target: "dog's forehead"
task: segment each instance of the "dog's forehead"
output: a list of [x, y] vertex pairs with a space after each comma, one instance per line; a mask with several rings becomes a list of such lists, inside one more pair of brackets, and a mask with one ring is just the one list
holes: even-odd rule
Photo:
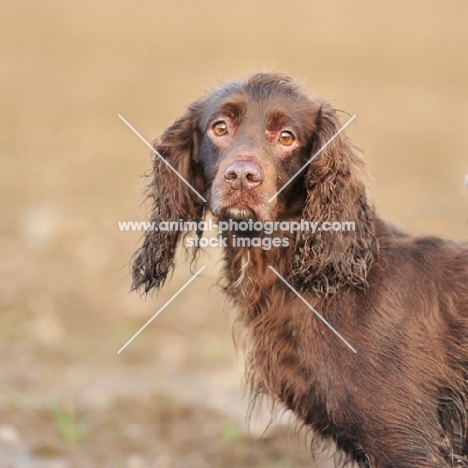
[[259, 84], [253, 86], [248, 82], [234, 82], [229, 83], [214, 91], [208, 97], [207, 102], [209, 109], [206, 125], [212, 120], [222, 116], [226, 116], [239, 121], [247, 121], [256, 126], [260, 125], [265, 126], [273, 121], [286, 123], [297, 122], [303, 124], [314, 119], [318, 109], [318, 105], [299, 88], [291, 84], [263, 87]]

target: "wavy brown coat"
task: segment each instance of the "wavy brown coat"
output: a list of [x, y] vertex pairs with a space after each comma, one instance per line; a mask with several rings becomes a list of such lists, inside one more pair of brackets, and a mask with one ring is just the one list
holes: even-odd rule
[[[154, 142], [155, 149], [209, 202], [205, 203], [156, 156], [149, 191], [153, 221], [201, 220], [208, 209], [219, 219], [355, 221], [356, 231], [288, 234], [289, 248], [226, 248], [224, 254], [223, 285], [228, 298], [236, 305], [247, 342], [247, 378], [253, 400], [264, 395], [291, 411], [322, 440], [334, 441], [345, 455], [362, 467], [397, 468], [468, 466], [467, 400], [468, 388], [468, 247], [431, 237], [413, 237], [399, 232], [376, 216], [361, 179], [361, 158], [345, 134], [341, 133], [268, 205], [268, 198], [283, 186], [341, 127], [335, 110], [325, 101], [310, 98], [288, 78], [279, 74], [258, 73], [243, 81], [230, 82], [190, 105], [187, 111]], [[161, 287], [174, 266], [174, 256], [182, 233], [155, 230], [147, 233], [133, 261], [133, 287], [147, 292]], [[273, 266], [358, 351], [354, 354], [268, 267]], [[289, 146], [277, 143], [288, 136], [289, 131], [295, 141]]]

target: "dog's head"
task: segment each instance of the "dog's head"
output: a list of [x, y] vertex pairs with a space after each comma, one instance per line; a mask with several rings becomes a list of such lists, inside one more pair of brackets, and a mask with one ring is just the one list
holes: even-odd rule
[[[280, 74], [258, 73], [246, 80], [228, 83], [190, 105], [187, 111], [154, 142], [154, 147], [172, 168], [155, 156], [150, 195], [153, 201], [152, 219], [154, 223], [202, 219], [207, 208], [219, 219], [271, 221], [304, 219], [317, 222], [330, 221], [355, 221], [356, 231], [344, 233], [328, 232], [302, 232], [296, 239], [290, 279], [300, 289], [323, 293], [332, 292], [337, 284], [362, 285], [373, 256], [373, 213], [366, 200], [364, 187], [358, 176], [359, 159], [344, 133], [334, 137], [341, 127], [335, 111], [327, 102], [310, 98], [288, 78]], [[137, 253], [133, 266], [134, 287], [149, 290], [162, 284], [173, 266], [175, 250], [182, 233], [171, 231], [152, 231], [146, 233], [143, 245]]]
[[314, 103], [295, 85], [288, 79], [280, 75], [257, 74], [245, 82], [235, 82], [227, 84], [207, 97], [204, 103], [205, 109], [199, 119], [200, 134], [201, 138], [198, 157], [206, 183], [206, 192], [210, 210], [217, 218], [252, 219], [267, 221], [295, 216], [305, 198], [305, 190], [300, 190], [303, 185], [303, 178], [297, 178], [282, 191], [281, 196], [276, 197], [277, 191], [293, 177], [307, 161], [311, 151], [312, 143], [310, 137], [316, 129], [316, 118], [321, 106]]

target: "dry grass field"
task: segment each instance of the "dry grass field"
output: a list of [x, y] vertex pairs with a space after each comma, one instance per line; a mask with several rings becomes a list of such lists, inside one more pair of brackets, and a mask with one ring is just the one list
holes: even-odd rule
[[468, 3], [464, 0], [445, 2], [433, 0], [380, 2], [362, 1], [238, 1], [227, 4], [211, 1], [148, 1], [108, 0], [83, 2], [3, 0], [0, 5], [0, 359], [0, 466], [8, 468], [308, 468], [330, 466], [309, 457], [306, 442], [285, 424], [272, 424], [263, 416], [248, 432], [245, 420], [246, 401], [242, 397], [242, 355], [236, 356], [231, 337], [231, 317], [215, 285], [219, 264], [217, 250], [209, 250], [203, 260], [209, 268], [118, 356], [116, 351], [190, 278], [190, 270], [182, 258], [173, 278], [158, 296], [145, 299], [130, 293], [129, 260], [138, 243], [139, 233], [119, 232], [117, 221], [144, 219], [142, 174], [151, 166], [148, 148], [116, 117], [120, 113], [149, 139], [171, 124], [189, 102], [224, 80], [259, 70], [282, 71], [298, 79], [311, 94], [327, 98], [336, 107], [358, 116], [348, 131], [366, 154], [369, 177], [367, 181], [380, 214], [411, 233], [432, 233], [459, 241], [468, 241], [468, 188], [463, 187], [468, 168]]

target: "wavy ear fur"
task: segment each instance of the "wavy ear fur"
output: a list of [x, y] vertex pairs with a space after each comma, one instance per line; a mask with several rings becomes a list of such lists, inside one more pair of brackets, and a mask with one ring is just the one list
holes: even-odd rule
[[[204, 201], [173, 172], [159, 157], [155, 155], [147, 196], [151, 204], [151, 221], [157, 225], [161, 222], [197, 221], [203, 218], [205, 207]], [[203, 196], [203, 179], [201, 170], [196, 160], [199, 141], [199, 137], [196, 122], [197, 111], [194, 104], [186, 114], [176, 120], [172, 126], [165, 130], [161, 137], [152, 143], [155, 148], [174, 169], [181, 175]], [[143, 244], [135, 254], [132, 265], [133, 284], [131, 289], [136, 290], [140, 289], [147, 293], [152, 289], [162, 287], [168, 275], [174, 267], [176, 248], [180, 239], [184, 235], [180, 231], [168, 230], [148, 230], [145, 234]], [[196, 249], [193, 253], [193, 259], [197, 254]]]
[[[305, 177], [307, 197], [303, 211], [303, 219], [322, 223], [326, 221], [354, 221], [356, 231], [318, 231], [314, 234], [310, 231], [302, 231], [296, 243], [290, 280], [299, 290], [311, 292], [322, 297], [336, 292], [343, 287], [355, 287], [363, 289], [367, 286], [366, 277], [370, 267], [378, 255], [378, 245], [374, 230], [374, 211], [372, 206], [368, 203], [364, 185], [360, 178], [361, 159], [344, 133], [340, 133], [311, 163]], [[311, 157], [331, 138], [340, 130], [341, 124], [334, 110], [329, 103], [323, 102], [317, 116], [317, 128], [313, 138]]]

